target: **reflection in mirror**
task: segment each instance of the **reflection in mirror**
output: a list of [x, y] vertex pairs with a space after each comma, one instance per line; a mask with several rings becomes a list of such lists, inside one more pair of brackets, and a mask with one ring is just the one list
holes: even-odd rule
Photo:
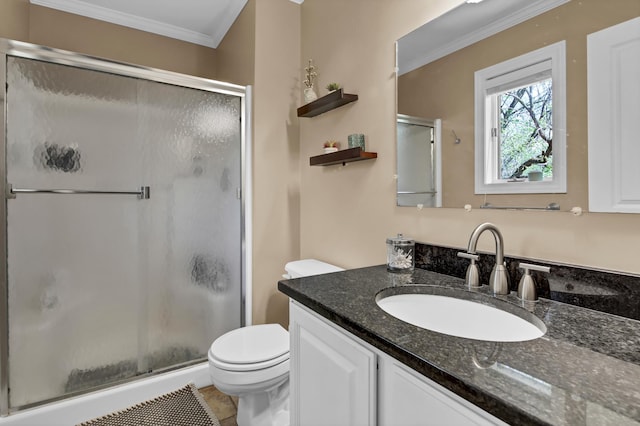
[[440, 120], [429, 120], [421, 118], [398, 114], [397, 119], [397, 169], [403, 173], [398, 173], [397, 186], [397, 206], [406, 206], [441, 207], [440, 176], [438, 172], [441, 168], [439, 164], [440, 155], [439, 151], [440, 143]]
[[566, 163], [565, 159], [566, 143], [566, 101], [565, 42], [561, 41], [475, 72], [475, 193], [491, 194], [566, 193]]
[[[555, 202], [566, 212], [571, 206], [588, 206], [587, 136], [587, 61], [586, 38], [590, 34], [640, 16], [640, 2], [636, 0], [613, 0], [609, 2], [598, 0], [567, 1], [563, 0], [485, 0], [478, 4], [464, 3], [398, 40], [397, 113], [420, 117], [439, 117], [442, 121], [442, 192], [442, 206], [460, 208], [469, 204], [476, 208], [488, 202], [495, 206], [543, 207]], [[566, 162], [566, 193], [492, 194], [475, 190], [475, 162], [474, 73], [478, 71], [561, 41], [566, 42], [566, 147], [564, 151]], [[528, 178], [530, 169], [518, 174]], [[400, 180], [404, 171], [399, 168], [397, 173]], [[453, 131], [462, 142], [456, 143]], [[557, 147], [554, 139], [554, 158]]]

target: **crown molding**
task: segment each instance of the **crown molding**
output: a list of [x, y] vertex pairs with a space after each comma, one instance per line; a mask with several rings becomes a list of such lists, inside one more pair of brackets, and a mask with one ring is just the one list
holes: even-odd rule
[[112, 23], [192, 43], [209, 47], [216, 48], [237, 17], [246, 2], [232, 2], [221, 15], [214, 26], [216, 30], [214, 34], [208, 34], [138, 16], [99, 6], [89, 4], [80, 0], [29, 0], [33, 4]]

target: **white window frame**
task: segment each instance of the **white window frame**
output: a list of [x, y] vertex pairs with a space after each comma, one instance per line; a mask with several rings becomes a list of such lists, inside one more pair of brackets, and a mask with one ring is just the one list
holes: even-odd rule
[[[554, 193], [566, 193], [566, 42], [561, 41], [475, 72], [475, 194]], [[510, 181], [498, 178], [497, 173], [499, 151], [491, 135], [493, 118], [491, 104], [492, 94], [497, 92], [500, 88], [534, 76], [549, 73], [551, 74], [553, 89], [553, 147], [552, 152], [553, 178], [541, 181]]]

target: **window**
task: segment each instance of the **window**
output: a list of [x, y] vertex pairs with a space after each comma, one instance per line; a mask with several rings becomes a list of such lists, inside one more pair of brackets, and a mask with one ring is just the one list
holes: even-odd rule
[[517, 193], [566, 193], [566, 185], [565, 42], [563, 41], [486, 68], [475, 73], [475, 190], [476, 194]]

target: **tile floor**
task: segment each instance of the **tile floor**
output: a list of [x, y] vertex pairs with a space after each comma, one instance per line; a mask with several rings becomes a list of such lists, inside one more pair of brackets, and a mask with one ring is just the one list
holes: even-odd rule
[[206, 402], [220, 421], [221, 426], [237, 426], [236, 420], [237, 408], [237, 397], [231, 397], [221, 392], [213, 386], [210, 386], [198, 389]]

